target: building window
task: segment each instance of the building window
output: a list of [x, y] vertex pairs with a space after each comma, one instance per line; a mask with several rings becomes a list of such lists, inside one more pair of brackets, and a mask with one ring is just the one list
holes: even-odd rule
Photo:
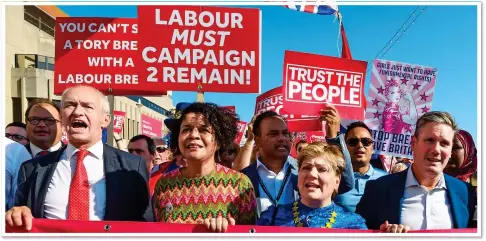
[[33, 54], [15, 54], [15, 68], [34, 68], [48, 70], [53, 71], [54, 69], [54, 58], [41, 55]]
[[24, 20], [30, 23], [46, 33], [52, 36], [53, 37], [55, 37], [55, 19], [37, 7], [35, 6], [24, 5]]

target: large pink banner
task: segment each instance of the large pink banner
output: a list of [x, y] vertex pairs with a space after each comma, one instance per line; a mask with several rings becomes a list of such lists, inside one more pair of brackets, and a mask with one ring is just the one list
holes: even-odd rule
[[141, 115], [142, 125], [142, 134], [145, 135], [152, 137], [161, 137], [162, 135], [162, 121], [143, 114]]
[[418, 118], [423, 114], [431, 110], [433, 97], [437, 74], [437, 69], [429, 67], [378, 59], [373, 61], [371, 81], [370, 88], [368, 94], [368, 103], [365, 118], [365, 123], [373, 130], [374, 149], [374, 153], [408, 158], [412, 158], [411, 142], [411, 138], [415, 130], [415, 124]]
[[[39, 219], [35, 218], [30, 233], [200, 233], [209, 232], [207, 228], [203, 225], [179, 224], [169, 224], [154, 222], [131, 222], [109, 221], [73, 221], [61, 220]], [[285, 227], [266, 226], [244, 225], [228, 226], [227, 233], [272, 233], [276, 235], [283, 233], [378, 233], [381, 231], [375, 230], [336, 229], [319, 228]], [[408, 231], [411, 233], [477, 233], [477, 228], [471, 229], [426, 230], [414, 231]], [[6, 227], [6, 233], [26, 233], [27, 231], [22, 227], [14, 228]], [[405, 237], [408, 234], [400, 234]]]

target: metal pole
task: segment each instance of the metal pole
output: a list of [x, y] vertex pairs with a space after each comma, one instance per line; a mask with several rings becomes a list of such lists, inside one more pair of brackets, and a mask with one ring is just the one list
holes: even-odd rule
[[199, 102], [203, 103], [204, 101], [204, 96], [203, 87], [201, 83], [198, 86], [197, 96], [196, 101]]

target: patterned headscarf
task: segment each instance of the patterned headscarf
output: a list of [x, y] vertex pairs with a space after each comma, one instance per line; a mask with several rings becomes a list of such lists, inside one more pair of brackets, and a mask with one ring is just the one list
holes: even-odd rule
[[457, 178], [464, 181], [467, 181], [471, 175], [477, 171], [477, 150], [473, 138], [469, 132], [462, 130], [458, 130], [457, 137], [463, 146], [464, 152], [464, 162], [460, 167], [456, 177]]

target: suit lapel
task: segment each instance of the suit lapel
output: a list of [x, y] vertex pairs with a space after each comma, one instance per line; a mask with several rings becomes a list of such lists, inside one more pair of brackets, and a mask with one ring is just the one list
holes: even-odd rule
[[120, 164], [117, 160], [116, 155], [110, 147], [106, 145], [103, 145], [103, 158], [105, 175], [106, 189], [106, 196], [105, 221], [110, 215], [110, 205], [117, 201], [117, 181], [112, 179], [110, 174], [116, 171], [121, 169]]
[[54, 159], [49, 160], [44, 157], [38, 165], [39, 165], [36, 178], [36, 182], [34, 183], [35, 187], [35, 196], [31, 198], [35, 200], [33, 203], [34, 206], [33, 211], [33, 217], [44, 217], [44, 207], [46, 196], [50, 182], [52, 179], [55, 170], [60, 160], [61, 156], [65, 149], [65, 147], [58, 150]]
[[468, 213], [467, 206], [465, 198], [465, 195], [461, 195], [458, 191], [459, 188], [456, 187], [454, 181], [456, 180], [450, 180], [453, 178], [447, 175], [443, 175], [445, 180], [447, 189], [446, 190], [450, 203], [452, 211], [453, 219], [453, 228], [466, 228], [467, 226], [468, 219], [463, 219], [464, 215]]
[[400, 172], [393, 181], [393, 185], [389, 185], [388, 209], [385, 209], [385, 213], [381, 214], [389, 217], [384, 219], [393, 224], [399, 224], [401, 220], [401, 200], [404, 194], [405, 189], [405, 185], [408, 169], [406, 171]]

